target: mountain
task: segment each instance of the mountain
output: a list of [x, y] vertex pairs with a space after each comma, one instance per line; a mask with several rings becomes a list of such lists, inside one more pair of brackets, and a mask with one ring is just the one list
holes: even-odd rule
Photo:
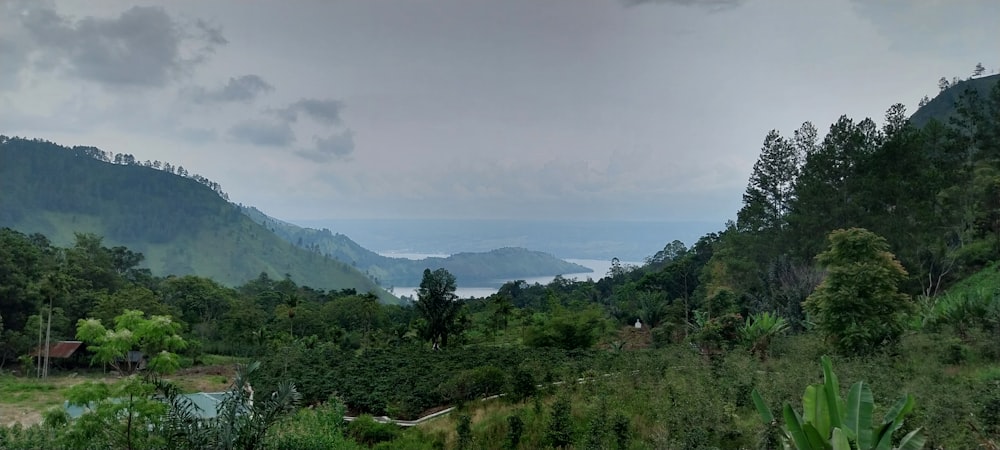
[[911, 123], [919, 127], [934, 119], [946, 124], [956, 111], [956, 103], [968, 88], [978, 93], [980, 97], [985, 98], [1000, 79], [1000, 74], [995, 74], [961, 81], [945, 89], [926, 104], [918, 109], [910, 118]]
[[242, 213], [240, 207], [227, 201], [217, 184], [197, 175], [191, 176], [182, 168], [159, 163], [137, 163], [131, 155], [111, 155], [92, 147], [63, 147], [49, 142], [0, 136], [0, 225], [28, 233], [42, 233], [58, 245], [72, 245], [76, 232], [93, 233], [104, 237], [105, 245], [121, 245], [145, 255], [144, 265], [158, 276], [193, 274], [211, 278], [228, 285], [239, 285], [265, 272], [274, 277], [290, 276], [297, 284], [323, 289], [355, 289], [361, 292], [373, 291], [384, 301], [396, 301], [395, 297], [377, 286], [370, 278], [349, 265], [289, 244]]
[[386, 257], [364, 248], [346, 236], [326, 229], [321, 230], [301, 227], [269, 216], [253, 207], [244, 207], [243, 212], [249, 217], [285, 240], [298, 246], [349, 264], [377, 279], [382, 285], [415, 286], [420, 283], [424, 269], [445, 268], [455, 276], [459, 285], [482, 285], [499, 284], [504, 281], [532, 277], [576, 273], [588, 273], [593, 271], [586, 267], [561, 260], [547, 253], [512, 247], [497, 249], [486, 252], [474, 252], [458, 253], [445, 258], [435, 257], [418, 260]]

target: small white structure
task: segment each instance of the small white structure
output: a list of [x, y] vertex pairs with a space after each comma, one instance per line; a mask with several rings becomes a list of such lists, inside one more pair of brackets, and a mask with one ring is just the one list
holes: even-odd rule
[[641, 321], [638, 319], [637, 319], [634, 326], [637, 329], [641, 329], [642, 327]]

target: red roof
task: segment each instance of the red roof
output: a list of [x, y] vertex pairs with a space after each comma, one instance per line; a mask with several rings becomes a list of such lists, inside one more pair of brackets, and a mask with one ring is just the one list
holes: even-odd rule
[[[82, 345], [82, 341], [60, 341], [49, 345], [49, 358], [68, 358]], [[39, 347], [38, 351], [32, 352], [31, 356], [44, 356], [44, 349]]]

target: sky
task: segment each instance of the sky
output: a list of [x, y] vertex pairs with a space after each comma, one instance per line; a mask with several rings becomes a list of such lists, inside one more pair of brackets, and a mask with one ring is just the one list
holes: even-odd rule
[[999, 1], [991, 0], [301, 0], [290, 2], [243, 0], [100, 1], [0, 0], [0, 134], [46, 139], [68, 146], [85, 145], [178, 165], [221, 184], [232, 200], [289, 221], [356, 218], [420, 218], [723, 221], [734, 218], [764, 136], [773, 128], [788, 136], [806, 120], [824, 130], [840, 115], [881, 120], [890, 105], [901, 102], [912, 112], [921, 97], [935, 94], [939, 77], [968, 77], [978, 61], [991, 73], [1000, 66]]

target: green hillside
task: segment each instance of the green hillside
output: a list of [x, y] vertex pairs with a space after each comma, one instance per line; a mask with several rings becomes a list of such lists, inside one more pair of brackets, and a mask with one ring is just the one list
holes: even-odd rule
[[348, 265], [296, 247], [282, 240], [241, 213], [240, 208], [221, 197], [218, 186], [200, 177], [187, 177], [134, 163], [130, 155], [125, 164], [112, 164], [109, 157], [99, 150], [87, 147], [66, 148], [44, 141], [2, 137], [0, 141], [0, 224], [27, 233], [42, 233], [58, 245], [70, 245], [78, 231], [104, 236], [105, 245], [122, 245], [146, 255], [145, 265], [157, 276], [194, 274], [212, 278], [228, 285], [238, 285], [256, 277], [262, 272], [278, 278], [288, 275], [299, 284], [325, 289], [353, 288], [361, 292], [374, 291], [385, 300], [395, 299], [366, 276]]
[[956, 113], [956, 104], [968, 88], [983, 97], [988, 96], [989, 92], [1000, 78], [1000, 74], [964, 80], [951, 86], [941, 92], [929, 102], [917, 110], [910, 118], [911, 123], [916, 126], [923, 126], [932, 119], [946, 123]]
[[290, 243], [328, 257], [350, 264], [377, 279], [382, 285], [415, 286], [420, 282], [424, 268], [445, 268], [455, 276], [459, 284], [497, 284], [504, 281], [531, 277], [590, 272], [589, 268], [561, 260], [547, 253], [518, 248], [502, 248], [488, 252], [462, 253], [443, 258], [435, 257], [417, 261], [401, 258], [392, 258], [383, 256], [364, 248], [346, 236], [326, 229], [320, 230], [300, 227], [271, 217], [252, 207], [243, 207], [244, 213]]

